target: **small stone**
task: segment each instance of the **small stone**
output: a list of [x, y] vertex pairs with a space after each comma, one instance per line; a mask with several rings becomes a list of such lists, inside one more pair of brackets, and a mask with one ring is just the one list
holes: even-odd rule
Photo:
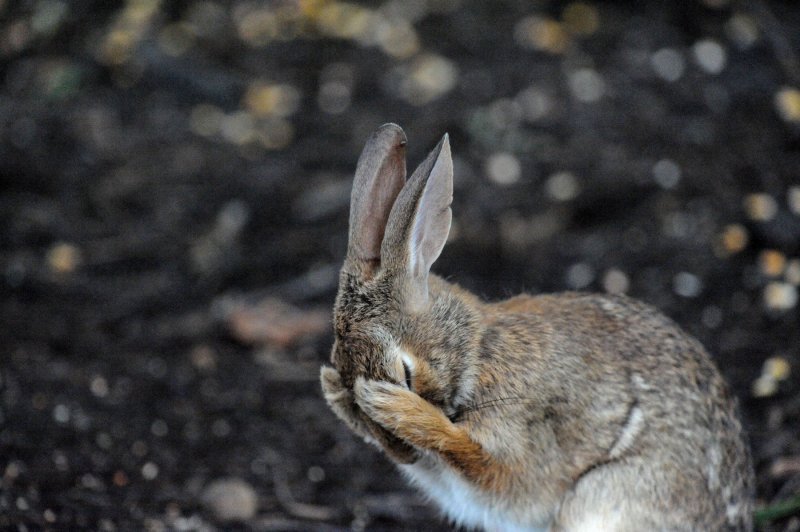
[[762, 375], [753, 382], [751, 392], [754, 397], [761, 398], [769, 397], [775, 394], [778, 389], [778, 384], [774, 379], [767, 375]]
[[595, 103], [601, 99], [605, 91], [605, 84], [603, 78], [595, 70], [588, 68], [584, 68], [574, 71], [568, 75], [568, 85], [573, 96], [579, 101], [585, 103]]
[[747, 246], [749, 238], [746, 228], [739, 224], [732, 224], [725, 227], [720, 237], [721, 243], [724, 253], [729, 255], [741, 252]]
[[457, 65], [449, 59], [440, 55], [429, 53], [416, 56], [409, 65], [403, 66], [396, 70], [400, 77], [399, 88], [400, 96], [412, 105], [419, 106], [432, 102], [452, 90], [458, 82], [459, 74]]
[[800, 285], [800, 259], [795, 258], [788, 261], [784, 271], [784, 278], [786, 282], [796, 286]]
[[762, 374], [770, 376], [777, 381], [783, 381], [788, 379], [791, 373], [791, 367], [789, 363], [785, 358], [778, 356], [768, 358], [764, 363], [762, 370]]
[[417, 53], [420, 49], [420, 41], [415, 29], [409, 22], [398, 17], [394, 21], [378, 25], [375, 37], [382, 50], [387, 54], [397, 59], [406, 59]]
[[194, 134], [206, 137], [210, 137], [217, 134], [225, 117], [224, 112], [218, 107], [208, 104], [199, 104], [192, 109], [189, 120], [190, 129]]
[[681, 78], [685, 69], [685, 60], [680, 52], [671, 48], [662, 48], [654, 53], [650, 59], [651, 65], [656, 74], [663, 79], [669, 82], [675, 82]]
[[565, 27], [572, 33], [579, 35], [587, 36], [596, 32], [600, 25], [600, 17], [596, 8], [589, 4], [582, 2], [574, 2], [567, 5], [562, 13], [562, 17]]
[[580, 189], [576, 176], [570, 172], [562, 171], [554, 174], [549, 177], [545, 184], [546, 193], [553, 199], [557, 201], [568, 201], [574, 199], [580, 193]]
[[705, 39], [695, 43], [692, 49], [695, 60], [700, 67], [709, 74], [720, 74], [725, 67], [727, 59], [725, 49], [716, 41], [709, 39]]
[[193, 347], [190, 353], [190, 358], [193, 366], [199, 370], [209, 372], [215, 370], [217, 363], [215, 350], [211, 347], [204, 344]]
[[56, 522], [57, 517], [54, 511], [48, 508], [44, 510], [43, 514], [43, 518], [47, 523], [52, 524]]
[[99, 398], [103, 398], [107, 396], [109, 392], [108, 382], [103, 376], [97, 375], [91, 380], [90, 385], [90, 389], [93, 395]]
[[748, 195], [744, 198], [743, 205], [747, 216], [752, 220], [762, 222], [770, 221], [775, 217], [778, 211], [778, 205], [774, 198], [770, 195], [765, 193], [754, 193]]
[[741, 49], [747, 49], [753, 46], [759, 37], [759, 25], [753, 17], [747, 14], [737, 13], [730, 18], [725, 25], [725, 31], [729, 38]]
[[790, 456], [785, 456], [777, 457], [770, 466], [769, 471], [771, 477], [776, 478], [800, 474], [800, 455], [792, 455]]
[[320, 309], [304, 310], [289, 304], [279, 299], [268, 297], [258, 303], [234, 302], [224, 317], [231, 332], [236, 339], [247, 344], [263, 344], [279, 347], [287, 347], [295, 344], [302, 339], [317, 336], [329, 330], [330, 324], [330, 316], [328, 312]]
[[612, 268], [607, 271], [602, 280], [602, 284], [605, 291], [611, 294], [623, 294], [627, 292], [629, 288], [629, 280], [627, 275], [620, 270]]
[[53, 245], [48, 251], [46, 260], [49, 268], [55, 273], [62, 274], [71, 273], [77, 268], [81, 261], [81, 253], [79, 249], [71, 243], [60, 242]]
[[310, 466], [307, 472], [307, 477], [311, 482], [316, 483], [322, 482], [326, 477], [324, 469], [318, 466]]
[[778, 282], [769, 282], [764, 290], [764, 301], [768, 309], [782, 311], [788, 310], [794, 308], [797, 303], [798, 297], [797, 287], [788, 283]]
[[683, 297], [690, 298], [698, 296], [702, 289], [702, 283], [700, 279], [693, 274], [686, 272], [681, 272], [676, 274], [673, 280], [673, 288], [675, 293]]
[[246, 108], [253, 114], [259, 117], [275, 116], [284, 118], [292, 115], [298, 110], [300, 101], [300, 92], [294, 87], [287, 84], [273, 84], [258, 82], [249, 86], [245, 93], [243, 102]]
[[658, 185], [665, 189], [670, 189], [675, 187], [678, 183], [681, 177], [681, 169], [675, 162], [669, 159], [662, 159], [654, 164], [652, 171], [654, 179]]
[[787, 201], [790, 211], [794, 214], [800, 216], [800, 186], [793, 186], [789, 188], [787, 195]]
[[323, 83], [320, 87], [317, 97], [317, 103], [321, 110], [329, 114], [340, 114], [346, 111], [351, 104], [351, 88], [346, 84], [338, 80], [334, 80]]
[[500, 152], [492, 155], [488, 158], [486, 165], [486, 171], [490, 180], [495, 183], [502, 186], [508, 186], [514, 184], [519, 181], [521, 174], [521, 165], [518, 159], [512, 154], [504, 152]]
[[800, 90], [793, 87], [783, 87], [775, 96], [774, 102], [778, 113], [786, 122], [800, 122]]
[[782, 275], [786, 266], [786, 258], [784, 254], [776, 250], [763, 250], [759, 256], [759, 268], [763, 274], [769, 277], [778, 277]]
[[54, 408], [52, 414], [55, 421], [60, 424], [64, 424], [68, 423], [71, 417], [71, 412], [68, 406], [63, 404], [57, 404]]
[[572, 265], [567, 269], [566, 278], [566, 282], [570, 289], [579, 290], [585, 288], [594, 281], [595, 273], [593, 269], [589, 264], [583, 263], [577, 263]]
[[519, 45], [525, 48], [557, 54], [564, 52], [569, 44], [569, 36], [562, 25], [557, 21], [549, 18], [534, 16], [524, 18], [517, 23], [514, 29], [514, 35], [516, 40]]
[[233, 144], [242, 145], [252, 141], [256, 138], [254, 116], [246, 111], [236, 111], [223, 117], [219, 129], [221, 134], [224, 139]]
[[159, 469], [158, 465], [153, 462], [147, 462], [142, 466], [141, 471], [142, 477], [146, 480], [153, 480], [157, 477], [159, 473]]
[[232, 521], [245, 521], [255, 517], [258, 507], [258, 497], [252, 486], [243, 479], [235, 478], [214, 480], [204, 489], [201, 499], [208, 510], [214, 515], [216, 519], [223, 522]]

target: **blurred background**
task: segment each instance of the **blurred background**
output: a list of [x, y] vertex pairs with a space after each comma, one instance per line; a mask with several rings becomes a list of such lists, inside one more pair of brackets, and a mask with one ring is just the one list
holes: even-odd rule
[[740, 400], [757, 468], [760, 530], [800, 530], [800, 317], [800, 5], [794, 2], [708, 0], [684, 2], [405, 0], [363, 3], [331, 1], [0, 0], [0, 527], [9, 529], [212, 530], [219, 527], [264, 530], [426, 530], [447, 528], [379, 453], [354, 437], [324, 405], [316, 378], [331, 346], [330, 310], [345, 246], [351, 176], [366, 136], [384, 121], [398, 122], [409, 135], [409, 166], [414, 167], [445, 131], [450, 133], [456, 170], [453, 231], [435, 270], [490, 300], [525, 291], [589, 290], [631, 294], [661, 309], [706, 344]]

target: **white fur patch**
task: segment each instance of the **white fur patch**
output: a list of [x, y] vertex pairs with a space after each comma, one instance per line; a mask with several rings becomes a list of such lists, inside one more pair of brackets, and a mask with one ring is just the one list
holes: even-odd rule
[[569, 529], [574, 532], [611, 532], [618, 529], [622, 523], [622, 519], [619, 513], [606, 512], [587, 515], [580, 521]]
[[632, 446], [636, 438], [641, 432], [644, 426], [645, 422], [644, 416], [642, 411], [638, 406], [634, 406], [631, 411], [626, 424], [624, 426], [616, 442], [609, 453], [611, 458], [617, 458], [628, 449]]
[[514, 517], [486, 500], [478, 490], [458, 474], [444, 465], [435, 466], [436, 458], [426, 458], [414, 464], [399, 466], [400, 470], [429, 498], [436, 503], [453, 523], [469, 528], [478, 528], [489, 531], [530, 532], [544, 532], [546, 527], [521, 524], [515, 521]]

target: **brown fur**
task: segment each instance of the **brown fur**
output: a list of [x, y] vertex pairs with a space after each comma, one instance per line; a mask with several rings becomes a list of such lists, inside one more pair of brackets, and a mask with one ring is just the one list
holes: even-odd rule
[[[614, 530], [750, 530], [754, 474], [734, 403], [723, 379], [701, 345], [655, 309], [627, 297], [570, 293], [538, 296], [521, 295], [502, 302], [486, 303], [460, 288], [426, 272], [424, 290], [406, 268], [410, 224], [418, 219], [419, 199], [425, 187], [437, 157], [430, 156], [401, 191], [388, 217], [380, 264], [365, 266], [349, 258], [344, 267], [334, 310], [336, 339], [331, 360], [336, 369], [323, 368], [322, 387], [333, 410], [352, 430], [380, 446], [398, 463], [432, 464], [434, 472], [446, 467], [475, 488], [476, 503], [491, 509], [502, 523], [570, 531], [597, 521]], [[412, 388], [407, 390], [400, 356], [413, 364]], [[463, 521], [468, 526], [491, 526], [490, 522]], [[444, 153], [441, 142], [433, 154]]]

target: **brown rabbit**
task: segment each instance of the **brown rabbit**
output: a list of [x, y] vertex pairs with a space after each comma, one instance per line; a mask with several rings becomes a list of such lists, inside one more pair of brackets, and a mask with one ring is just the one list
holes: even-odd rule
[[446, 241], [451, 223], [452, 159], [446, 134], [406, 183], [404, 131], [395, 124], [385, 124], [369, 138], [357, 166], [352, 194], [348, 249], [335, 306], [335, 342], [332, 353], [333, 368], [322, 367], [322, 389], [332, 409], [353, 431], [383, 449], [415, 483], [458, 525], [496, 530], [604, 530], [627, 531], [674, 530], [751, 530], [753, 471], [733, 397], [702, 345], [657, 311], [628, 297], [571, 293], [536, 296], [521, 295], [498, 303], [488, 303], [429, 272]]

